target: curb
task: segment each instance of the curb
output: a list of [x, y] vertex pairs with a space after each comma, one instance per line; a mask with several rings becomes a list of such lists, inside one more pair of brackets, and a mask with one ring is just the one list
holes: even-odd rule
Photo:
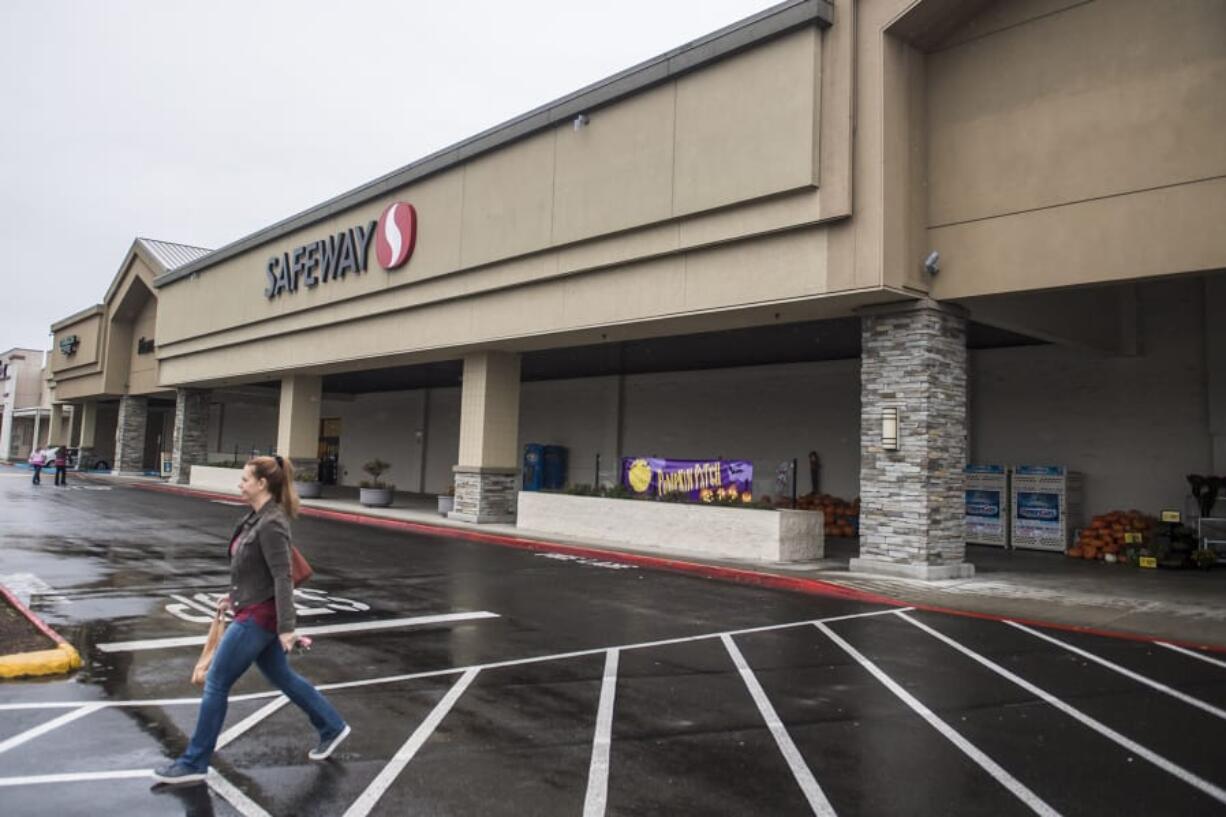
[[[1055, 630], [1144, 643], [1160, 642], [1208, 653], [1226, 654], [1226, 646], [1162, 638], [1136, 633], [1034, 619], [955, 609], [930, 604], [915, 604], [820, 579], [785, 576], [742, 568], [731, 567], [541, 540], [482, 533], [459, 528], [302, 506], [298, 515], [367, 526], [437, 535], [533, 551], [558, 553], [621, 563], [735, 583], [807, 594], [991, 621], [1008, 621]], [[237, 496], [176, 486], [137, 483], [132, 486], [141, 489], [190, 497], [235, 501]]]
[[82, 662], [77, 650], [46, 624], [4, 586], [0, 584], [0, 593], [8, 603], [21, 613], [41, 632], [56, 643], [55, 649], [0, 655], [0, 679], [63, 674], [80, 667]]

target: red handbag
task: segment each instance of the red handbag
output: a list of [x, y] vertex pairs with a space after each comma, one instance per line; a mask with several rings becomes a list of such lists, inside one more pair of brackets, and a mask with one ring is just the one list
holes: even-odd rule
[[313, 569], [295, 546], [291, 545], [291, 577], [293, 586], [297, 587], [310, 580], [313, 575]]

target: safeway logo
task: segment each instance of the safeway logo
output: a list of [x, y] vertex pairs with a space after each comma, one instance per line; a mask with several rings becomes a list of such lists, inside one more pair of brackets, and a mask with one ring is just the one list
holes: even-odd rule
[[405, 264], [411, 256], [415, 246], [417, 226], [416, 209], [410, 204], [402, 202], [394, 202], [384, 210], [378, 221], [376, 232], [376, 255], [380, 266], [387, 270], [397, 269]]

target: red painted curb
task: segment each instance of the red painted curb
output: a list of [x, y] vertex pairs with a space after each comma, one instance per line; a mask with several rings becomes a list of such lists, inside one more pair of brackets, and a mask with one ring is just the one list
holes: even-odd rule
[[39, 630], [54, 641], [58, 645], [71, 646], [58, 633], [53, 630], [35, 614], [3, 585], [0, 585], [0, 593], [8, 603], [20, 612]]
[[[783, 576], [740, 568], [715, 565], [531, 539], [484, 533], [438, 525], [377, 517], [303, 506], [299, 515], [393, 530], [403, 530], [536, 551], [553, 552], [622, 563], [772, 589], [789, 591], [991, 621], [1008, 621], [1056, 630], [1145, 643], [1162, 642], [1205, 652], [1226, 653], [1226, 647], [1187, 641], [1166, 639], [1119, 631], [988, 613], [953, 609], [933, 605], [915, 604], [818, 579]], [[242, 502], [234, 496], [162, 484], [133, 484], [142, 489], [199, 498], [216, 498]]]

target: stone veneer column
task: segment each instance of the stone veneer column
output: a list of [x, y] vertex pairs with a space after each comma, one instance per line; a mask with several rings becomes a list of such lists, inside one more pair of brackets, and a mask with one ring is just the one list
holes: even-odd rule
[[465, 356], [462, 387], [459, 462], [454, 468], [455, 502], [450, 518], [477, 523], [514, 521], [517, 499], [516, 481], [518, 473], [518, 422], [520, 391], [520, 355], [511, 353], [484, 352]]
[[98, 405], [96, 401], [87, 400], [80, 406], [80, 418], [78, 452], [76, 470], [80, 471], [93, 469], [94, 461], [94, 453], [98, 412]]
[[[925, 299], [911, 304], [869, 308], [862, 311], [861, 394], [861, 476], [860, 557], [851, 561], [851, 570], [936, 579], [973, 576], [974, 566], [965, 562], [965, 469], [967, 453], [967, 372], [966, 321], [962, 310]], [[898, 450], [884, 450], [882, 443], [882, 413], [888, 406], [899, 409]]]
[[189, 484], [192, 464], [207, 465], [207, 433], [210, 391], [206, 390], [177, 388], [170, 482], [177, 484]]
[[148, 402], [146, 397], [125, 395], [120, 398], [117, 422], [113, 474], [144, 473], [144, 454], [148, 413]]

